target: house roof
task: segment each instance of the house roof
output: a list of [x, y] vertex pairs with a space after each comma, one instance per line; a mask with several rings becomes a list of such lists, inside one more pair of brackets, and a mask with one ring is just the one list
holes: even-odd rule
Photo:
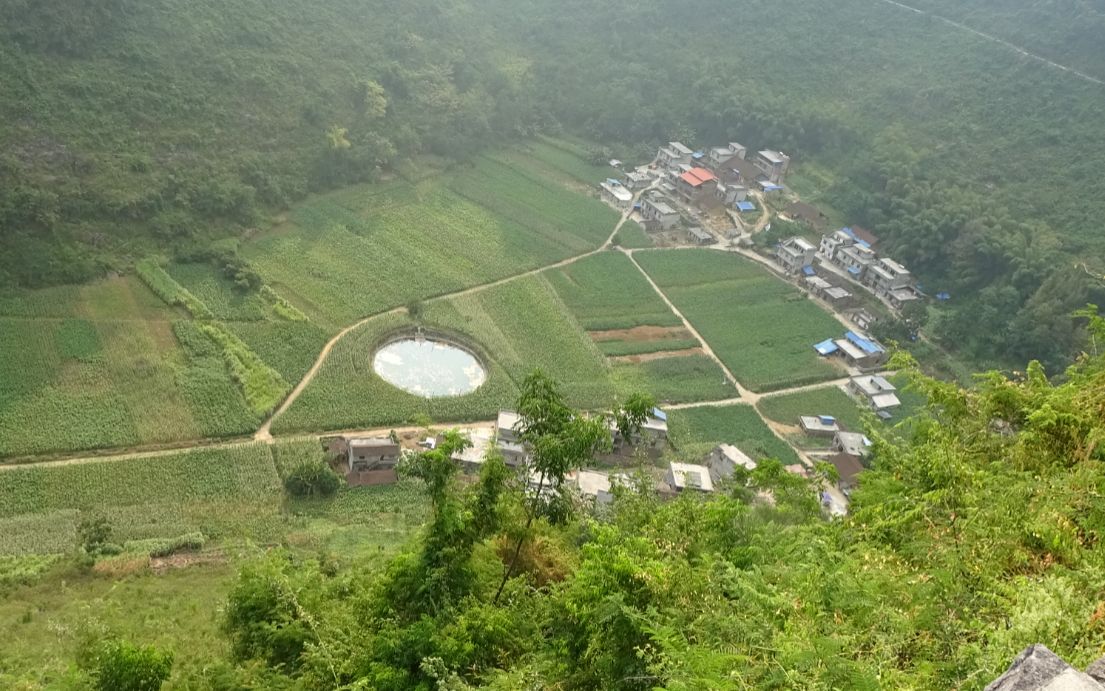
[[715, 175], [710, 171], [700, 167], [695, 167], [681, 175], [679, 179], [693, 187], [698, 187], [706, 183], [717, 179]]
[[867, 357], [869, 355], [846, 339], [835, 339], [834, 344], [849, 357], [855, 360], [861, 360]]
[[389, 438], [355, 438], [349, 440], [348, 444], [350, 449], [376, 449], [398, 453], [400, 446]]
[[802, 427], [807, 430], [828, 431], [839, 431], [839, 426], [835, 419], [830, 416], [801, 416], [799, 419]]
[[606, 182], [600, 183], [600, 187], [619, 201], [626, 202], [632, 200], [634, 194], [620, 184], [613, 184], [609, 181]]
[[609, 475], [599, 472], [586, 470], [582, 470], [577, 473], [576, 483], [581, 493], [590, 496], [596, 496], [601, 493], [608, 493], [611, 488], [611, 479]]
[[823, 356], [830, 355], [838, 350], [838, 346], [834, 343], [832, 339], [828, 339], [819, 343], [818, 343], [813, 346], [816, 352]]
[[661, 200], [646, 198], [642, 203], [642, 205], [646, 203], [654, 208], [659, 213], [663, 215], [672, 215], [677, 213], [672, 207], [665, 202]]
[[762, 171], [752, 162], [738, 156], [734, 156], [721, 164], [720, 169], [737, 173], [742, 180], [754, 182], [764, 175]]
[[882, 393], [871, 396], [871, 402], [874, 407], [879, 410], [883, 410], [889, 408], [897, 407], [901, 405], [901, 403], [897, 396], [893, 393], [888, 392], [886, 393]]
[[714, 236], [701, 228], [696, 227], [688, 228], [688, 233], [698, 240], [708, 240], [712, 241], [715, 240]]
[[712, 479], [707, 468], [700, 465], [672, 462], [670, 466], [673, 482], [677, 488], [692, 488], [710, 492], [714, 490]]
[[870, 439], [864, 435], [860, 433], [840, 431], [836, 434], [834, 446], [840, 447], [843, 452], [855, 456], [865, 456], [868, 452], [872, 443]]
[[858, 225], [852, 225], [851, 230], [853, 235], [857, 240], [865, 242], [870, 246], [875, 246], [878, 242], [878, 238], [868, 230]]
[[724, 459], [734, 464], [734, 466], [741, 466], [748, 470], [753, 470], [757, 467], [757, 463], [735, 446], [730, 444], [721, 444], [716, 447], [711, 455], [711, 459]]
[[668, 419], [667, 413], [658, 407], [654, 407], [651, 412], [651, 416], [655, 418], [666, 422]]
[[851, 293], [843, 288], [837, 287], [831, 287], [825, 290], [825, 294], [832, 299], [841, 299], [851, 297]]
[[516, 428], [521, 418], [516, 412], [507, 410], [502, 410], [498, 413], [497, 422], [497, 428], [501, 430], [508, 430], [515, 431]]
[[746, 201], [740, 201], [736, 203], [736, 207], [742, 212], [749, 211], [754, 211], [756, 208], [754, 204], [750, 201], [744, 200]]
[[779, 164], [784, 162], [781, 152], [770, 150], [760, 150], [757, 155], [774, 164]]
[[812, 278], [816, 278], [814, 267], [811, 265], [807, 265], [802, 268], [803, 273], [808, 277]]
[[674, 141], [669, 143], [668, 147], [673, 150], [683, 155], [690, 155], [693, 153], [691, 149], [682, 144], [681, 142]]
[[853, 378], [852, 381], [861, 391], [868, 395], [874, 395], [883, 392], [892, 392], [897, 390], [895, 386], [884, 377], [877, 375], [868, 375]]
[[873, 354], [886, 352], [882, 346], [873, 340], [859, 334], [854, 331], [846, 331], [845, 338], [852, 343], [868, 354]]
[[836, 468], [841, 481], [851, 482], [858, 474], [864, 470], [862, 464], [853, 456], [845, 454], [837, 454], [827, 460]]
[[833, 285], [823, 278], [815, 275], [809, 275], [805, 280], [808, 285], [815, 289], [822, 290], [829, 290]]

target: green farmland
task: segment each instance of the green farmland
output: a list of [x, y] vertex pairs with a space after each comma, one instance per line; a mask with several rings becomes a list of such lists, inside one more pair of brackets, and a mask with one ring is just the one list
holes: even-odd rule
[[319, 323], [339, 326], [401, 305], [537, 268], [599, 247], [612, 232], [619, 214], [597, 200], [584, 198], [561, 184], [513, 164], [507, 157], [482, 157], [473, 165], [416, 184], [400, 183], [356, 187], [315, 198], [295, 210], [289, 224], [245, 244], [242, 252], [272, 286]]
[[635, 258], [699, 332], [742, 385], [754, 391], [769, 391], [828, 380], [840, 375], [839, 371], [822, 361], [811, 348], [813, 344], [839, 332], [842, 327], [832, 316], [804, 297], [792, 286], [781, 281], [750, 261], [735, 255], [706, 250], [638, 251]]
[[669, 415], [671, 440], [676, 453], [679, 457], [698, 462], [714, 447], [723, 443], [735, 445], [754, 459], [775, 458], [787, 464], [800, 462], [797, 455], [788, 445], [776, 437], [760, 418], [753, 407], [745, 404], [723, 406], [709, 406], [673, 411]]

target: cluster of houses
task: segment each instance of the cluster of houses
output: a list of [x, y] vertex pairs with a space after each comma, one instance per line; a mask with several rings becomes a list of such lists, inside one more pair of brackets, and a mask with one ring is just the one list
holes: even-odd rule
[[[735, 142], [701, 151], [694, 151], [680, 142], [674, 141], [658, 148], [654, 168], [643, 167], [626, 173], [624, 181], [608, 180], [600, 185], [604, 200], [620, 208], [629, 208], [634, 191], [650, 188], [641, 198], [637, 207], [644, 225], [651, 230], [669, 231], [681, 222], [680, 206], [684, 205], [708, 211], [719, 208], [734, 208], [753, 211], [755, 207], [748, 199], [750, 189], [768, 192], [780, 190], [790, 162], [789, 157], [778, 151], [762, 150], [749, 159], [747, 147]], [[698, 244], [712, 244], [717, 240], [712, 234], [700, 228], [692, 228], [687, 231], [691, 242]]]
[[849, 330], [840, 338], [830, 338], [813, 345], [814, 350], [822, 357], [841, 357], [847, 366], [860, 371], [871, 371], [876, 370], [883, 366], [889, 359], [889, 351], [875, 339], [865, 333], [855, 330]]
[[923, 297], [910, 271], [893, 259], [879, 256], [874, 248], [874, 237], [865, 231], [846, 227], [823, 235], [818, 246], [801, 237], [791, 237], [780, 243], [775, 250], [775, 258], [786, 273], [793, 275], [804, 274], [807, 290], [837, 307], [849, 307], [853, 296], [847, 289], [815, 273], [815, 260], [832, 273], [849, 279], [861, 285], [896, 309]]

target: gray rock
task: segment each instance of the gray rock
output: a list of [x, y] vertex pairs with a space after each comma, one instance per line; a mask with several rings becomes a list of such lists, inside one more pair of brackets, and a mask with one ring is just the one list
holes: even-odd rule
[[1101, 684], [1105, 684], [1105, 655], [1089, 665], [1086, 669], [1086, 674]]
[[1036, 644], [1027, 648], [1019, 654], [1004, 674], [986, 687], [986, 691], [1105, 691], [1105, 688], [1090, 676], [1076, 670], [1043, 645]]

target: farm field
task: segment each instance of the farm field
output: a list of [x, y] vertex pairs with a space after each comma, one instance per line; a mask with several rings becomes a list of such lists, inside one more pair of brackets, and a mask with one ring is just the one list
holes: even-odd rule
[[606, 179], [620, 175], [620, 171], [607, 165], [595, 165], [585, 160], [587, 153], [583, 147], [564, 140], [541, 136], [536, 139], [502, 155], [508, 160], [517, 161], [520, 166], [548, 177], [561, 178], [586, 185], [596, 185]]
[[707, 250], [688, 249], [669, 251], [642, 251], [633, 256], [694, 326], [742, 385], [754, 391], [761, 392], [819, 382], [839, 376], [839, 371], [819, 359], [811, 345], [841, 330], [840, 324], [830, 315], [790, 286], [753, 263], [736, 255]]
[[704, 355], [691, 355], [664, 358], [635, 363], [617, 363], [613, 365], [611, 374], [616, 392], [623, 399], [634, 393], [645, 392], [652, 394], [660, 404], [672, 404], [711, 400], [723, 400], [737, 397], [738, 393], [714, 360]]
[[550, 270], [544, 273], [568, 308], [583, 328], [589, 331], [625, 329], [641, 326], [675, 327], [683, 324], [640, 274], [630, 259], [621, 252], [609, 251], [591, 256], [567, 266]]
[[766, 458], [775, 458], [786, 464], [799, 463], [798, 457], [788, 445], [776, 437], [756, 413], [752, 406], [744, 404], [724, 406], [709, 406], [671, 411], [669, 415], [670, 436], [677, 456], [697, 463], [718, 444], [726, 443], [735, 445], [755, 460]]
[[[263, 545], [281, 542], [295, 558], [325, 558], [370, 569], [386, 563], [424, 521], [428, 507], [422, 484], [408, 480], [389, 487], [342, 489], [331, 499], [287, 500], [280, 487], [274, 457], [298, 458], [321, 451], [316, 441], [188, 451], [141, 459], [0, 471], [0, 612], [12, 632], [0, 670], [1, 688], [56, 688], [65, 677], [84, 634], [106, 632], [172, 649], [177, 655], [169, 688], [201, 688], [211, 672], [197, 661], [225, 652], [226, 640], [220, 633], [218, 613], [241, 567], [260, 555]], [[103, 558], [90, 573], [78, 569], [63, 556], [54, 556], [44, 575], [34, 576], [44, 562], [43, 552], [70, 553], [75, 547], [74, 525], [86, 516], [106, 516], [113, 527], [113, 540], [127, 549], [121, 556]], [[147, 549], [161, 540], [197, 531], [216, 543], [196, 552], [182, 551], [178, 565], [150, 571]], [[31, 507], [35, 512], [12, 515]]]
[[774, 421], [788, 425], [797, 425], [799, 417], [805, 415], [829, 415], [835, 417], [845, 431], [863, 432], [864, 428], [863, 419], [863, 411], [855, 401], [838, 387], [833, 386], [825, 388], [762, 398], [757, 405], [764, 416]]
[[[544, 278], [529, 277], [470, 295], [425, 304], [418, 324], [405, 315], [389, 314], [369, 321], [339, 341], [313, 382], [273, 425], [274, 432], [356, 428], [408, 424], [427, 416], [435, 421], [447, 422], [492, 419], [501, 407], [512, 406], [517, 396], [516, 384], [534, 368], [540, 368], [563, 383], [565, 393], [576, 406], [605, 407], [613, 401], [613, 391], [600, 353], [565, 312]], [[372, 358], [379, 342], [390, 334], [417, 326], [450, 334], [467, 344], [480, 358], [488, 372], [487, 382], [473, 393], [461, 396], [427, 399], [401, 391], [379, 378], [372, 370]]]
[[335, 327], [411, 302], [516, 274], [597, 248], [610, 235], [619, 214], [596, 199], [581, 197], [558, 181], [512, 165], [506, 158], [481, 157], [471, 166], [415, 184], [399, 182], [353, 188], [315, 198], [294, 210], [287, 226], [262, 235], [244, 245], [242, 251], [269, 284], [323, 327]]
[[248, 409], [218, 352], [208, 348], [203, 339], [180, 339], [183, 311], [167, 306], [138, 280], [130, 277], [111, 279], [83, 286], [32, 291], [0, 300], [0, 418], [0, 456], [17, 456], [243, 434], [251, 431], [260, 419]]

